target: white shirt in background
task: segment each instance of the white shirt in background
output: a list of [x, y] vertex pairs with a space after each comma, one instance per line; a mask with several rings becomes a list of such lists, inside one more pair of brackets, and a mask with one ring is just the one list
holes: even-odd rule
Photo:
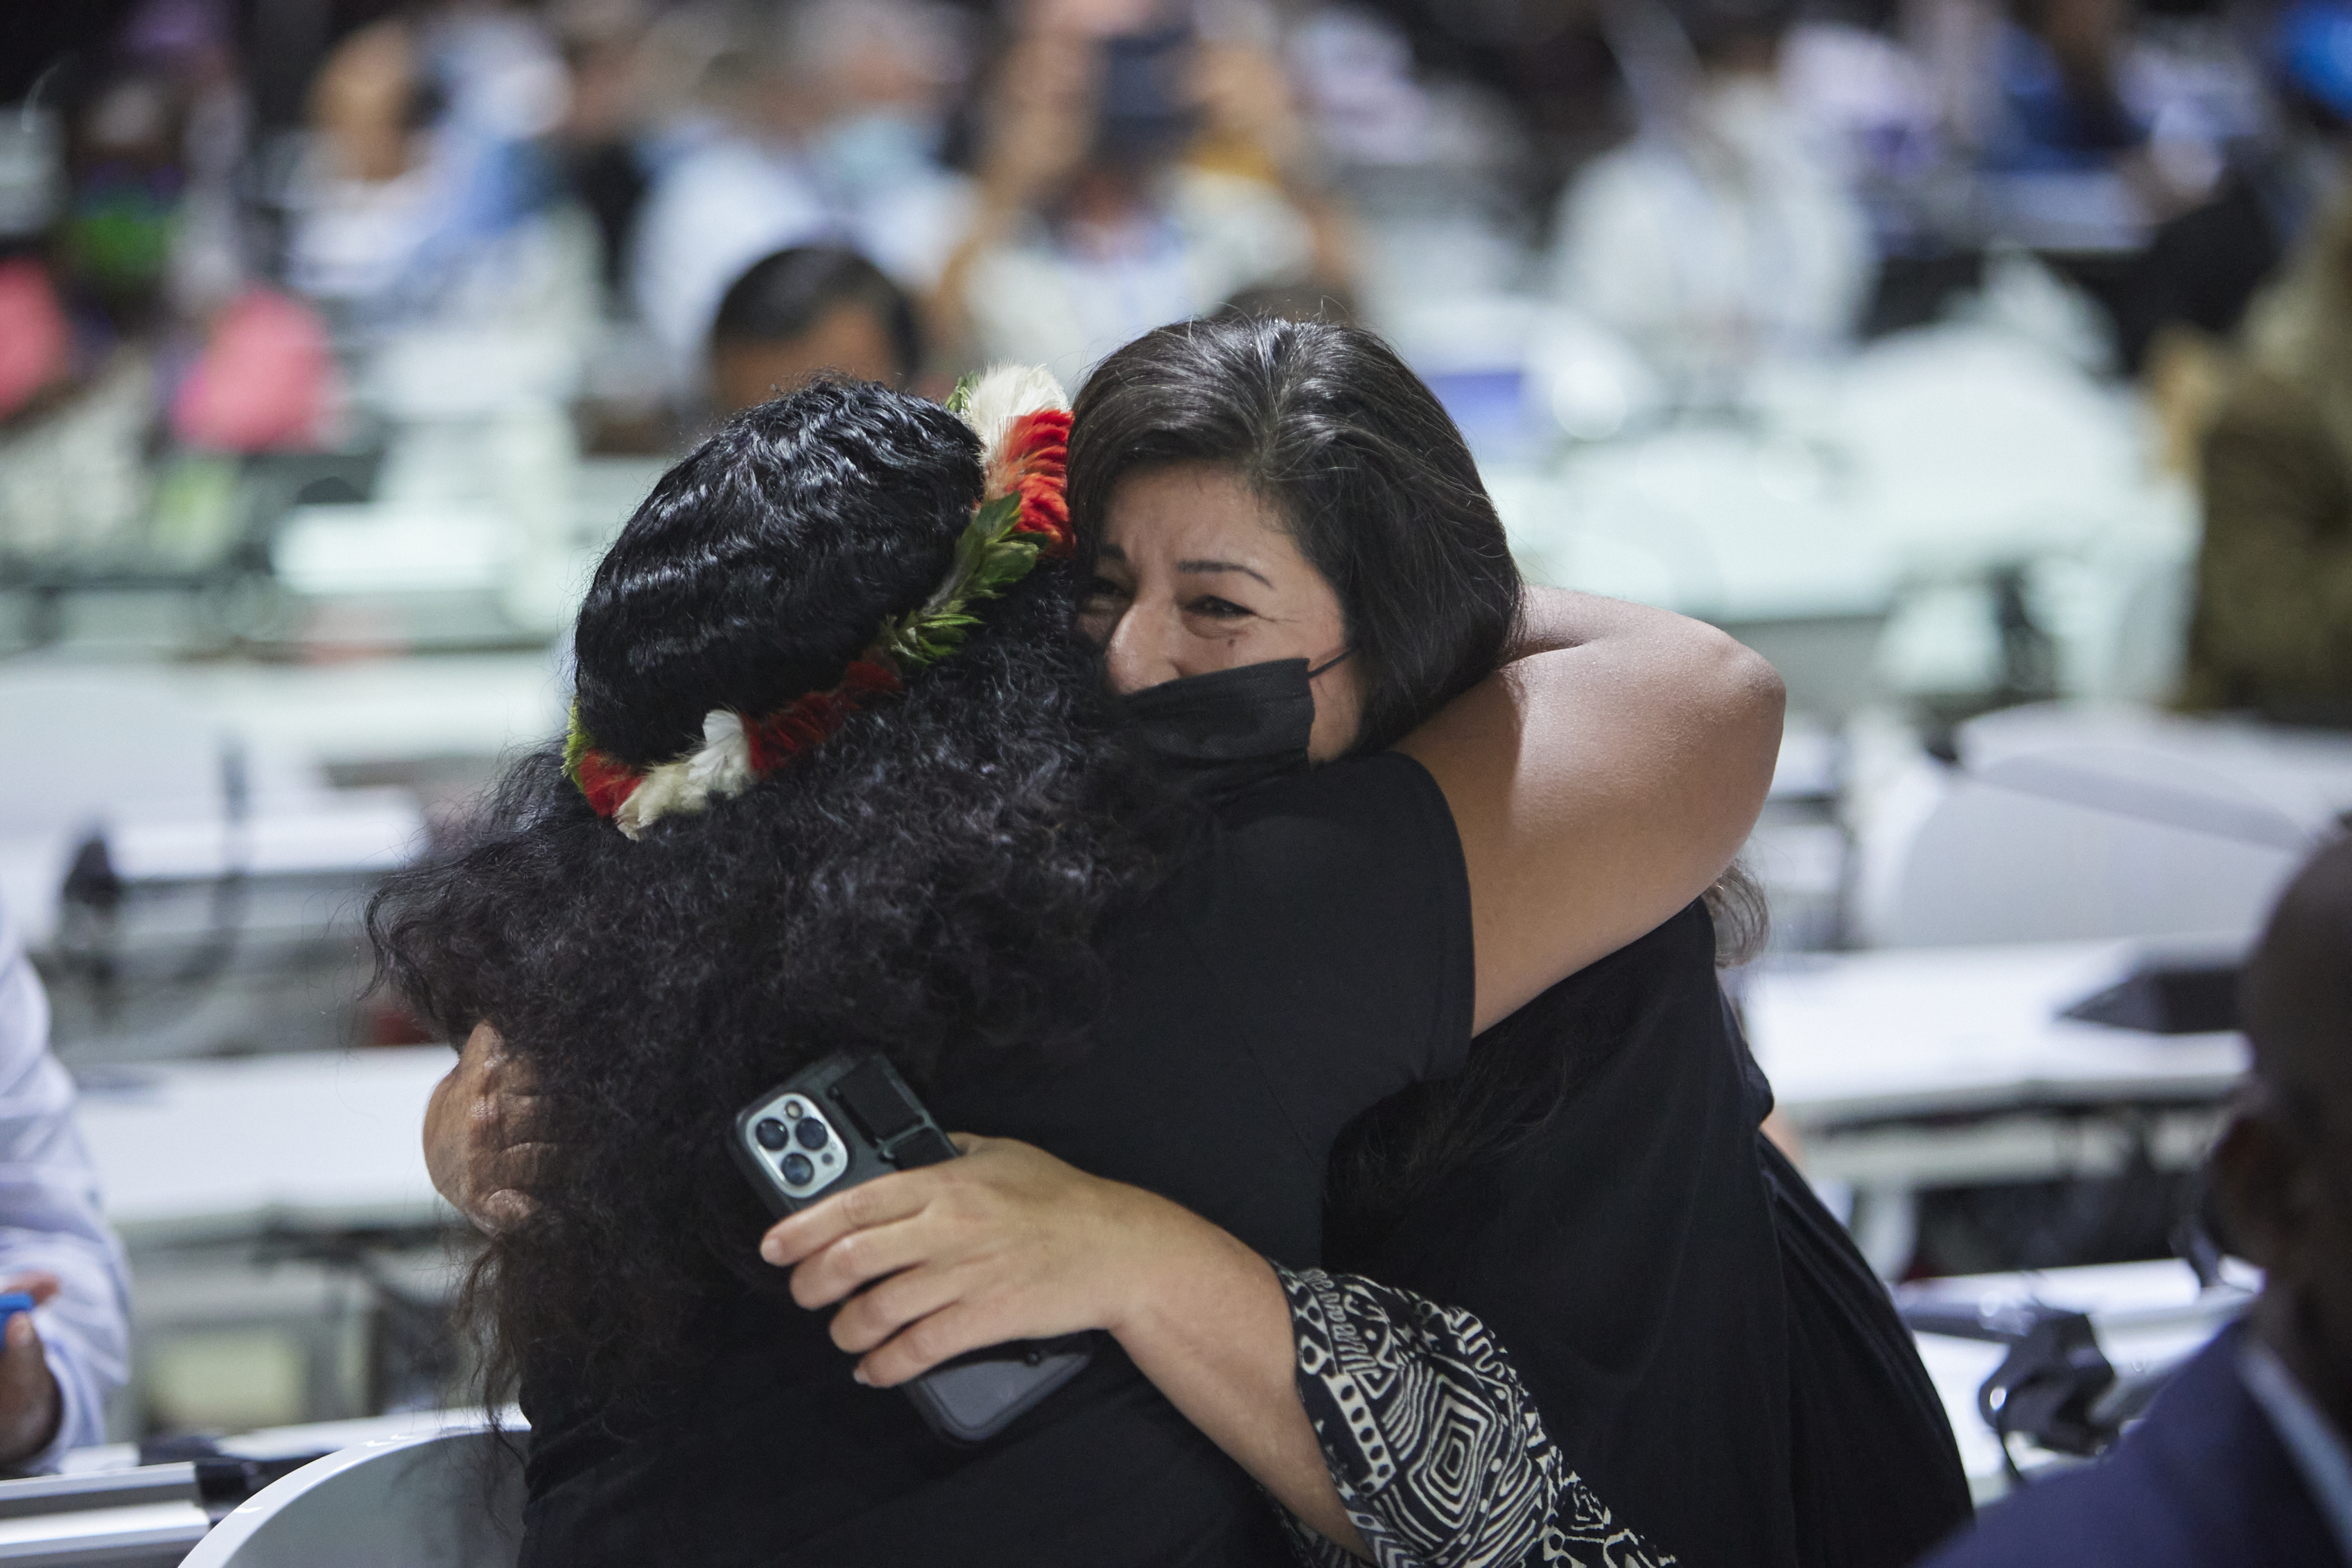
[[33, 1313], [49, 1366], [60, 1391], [63, 1414], [53, 1443], [17, 1467], [27, 1471], [54, 1471], [64, 1450], [105, 1441], [105, 1402], [126, 1380], [128, 1366], [128, 1279], [121, 1247], [102, 1215], [96, 1172], [74, 1120], [75, 1085], [47, 1047], [49, 1015], [46, 996], [25, 952], [19, 931], [0, 906], [0, 1286], [27, 1270], [46, 1270], [61, 1281], [58, 1294]]
[[1813, 147], [1773, 82], [1752, 79], [1718, 82], [1701, 90], [1673, 126], [1654, 129], [1588, 164], [1563, 198], [1556, 237], [1556, 287], [1562, 300], [1619, 333], [1689, 400], [1712, 401], [1734, 393], [1749, 369], [1782, 358], [1816, 356], [1849, 340], [1865, 305], [1875, 270], [1867, 214], [1843, 182], [1833, 156]]
[[1150, 329], [1207, 313], [1245, 289], [1297, 281], [1311, 263], [1311, 235], [1306, 220], [1276, 190], [1255, 179], [1207, 171], [1181, 168], [1169, 177], [1157, 213], [1081, 249], [1036, 222], [1019, 238], [981, 255], [968, 273], [963, 300], [974, 337], [974, 358], [982, 363], [1015, 362], [1046, 365], [1066, 386], [1076, 387], [1102, 357]]

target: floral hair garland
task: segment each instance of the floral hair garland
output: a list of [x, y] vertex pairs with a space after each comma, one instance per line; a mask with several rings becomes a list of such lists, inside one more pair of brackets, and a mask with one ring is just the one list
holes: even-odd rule
[[977, 606], [1023, 581], [1042, 555], [1066, 556], [1074, 542], [1065, 493], [1069, 408], [1060, 385], [1042, 368], [1000, 367], [959, 386], [948, 405], [981, 437], [985, 474], [982, 498], [958, 540], [946, 577], [919, 607], [887, 620], [836, 685], [755, 717], [719, 708], [706, 714], [702, 745], [686, 756], [648, 768], [635, 768], [600, 751], [572, 707], [564, 750], [565, 772], [599, 816], [610, 818], [633, 840], [662, 816], [702, 810], [712, 797], [733, 796], [823, 742], [869, 699], [900, 689], [908, 676], [957, 652], [978, 618]]

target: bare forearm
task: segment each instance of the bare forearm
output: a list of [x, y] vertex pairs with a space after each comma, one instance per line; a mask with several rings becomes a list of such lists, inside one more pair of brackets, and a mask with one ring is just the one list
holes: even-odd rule
[[1179, 1411], [1302, 1521], [1359, 1556], [1369, 1555], [1332, 1483], [1321, 1448], [1297, 1394], [1296, 1352], [1288, 1305], [1274, 1271], [1264, 1259], [1222, 1230], [1185, 1214], [1191, 1227], [1181, 1247], [1163, 1253], [1170, 1264], [1138, 1284], [1133, 1310], [1112, 1331], [1131, 1359]]

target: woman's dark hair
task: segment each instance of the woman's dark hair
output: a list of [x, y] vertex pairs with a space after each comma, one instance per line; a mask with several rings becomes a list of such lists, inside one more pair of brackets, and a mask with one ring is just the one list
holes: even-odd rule
[[711, 331], [712, 344], [782, 342], [806, 334], [831, 310], [846, 304], [866, 312], [884, 327], [890, 343], [893, 363], [902, 383], [922, 367], [924, 350], [915, 307], [907, 293], [862, 254], [840, 246], [809, 245], [779, 250], [754, 263], [730, 285], [720, 301]]
[[[1105, 916], [1147, 887], [1188, 823], [1099, 725], [1099, 668], [1069, 635], [1069, 568], [1050, 562], [982, 612], [964, 647], [862, 710], [788, 768], [697, 815], [664, 817], [634, 842], [593, 812], [548, 751], [512, 768], [471, 841], [452, 857], [393, 879], [368, 910], [382, 979], [454, 1039], [486, 1019], [536, 1073], [536, 1135], [550, 1146], [531, 1217], [491, 1240], [464, 1297], [469, 1317], [488, 1333], [491, 1390], [510, 1388], [522, 1365], [559, 1367], [592, 1396], [626, 1396], [680, 1369], [697, 1314], [744, 1289], [782, 1289], [752, 1250], [768, 1220], [725, 1152], [731, 1114], [759, 1091], [835, 1049], [879, 1049], [919, 1088], [1076, 1049], [1104, 983], [1092, 939]], [[629, 764], [660, 763], [698, 744], [709, 710], [761, 713], [837, 680], [887, 617], [918, 605], [940, 580], [982, 484], [975, 437], [941, 407], [868, 384], [823, 381], [740, 414], [663, 478], [597, 569], [576, 629], [578, 718], [605, 752]]]
[[[1094, 542], [1118, 484], [1134, 473], [1181, 462], [1229, 468], [1276, 510], [1307, 558], [1336, 590], [1367, 695], [1357, 751], [1384, 750], [1504, 662], [1524, 589], [1501, 523], [1459, 431], [1427, 386], [1372, 332], [1331, 321], [1270, 319], [1231, 311], [1153, 331], [1114, 353], [1097, 368], [1076, 402], [1069, 458], [1071, 510], [1085, 551]], [[1329, 1206], [1356, 1234], [1371, 1234], [1451, 1173], [1499, 1155], [1537, 1134], [1624, 1038], [1624, 1030], [1562, 1029], [1553, 1012], [1535, 1008], [1489, 1028], [1460, 1074], [1412, 1089], [1357, 1119], [1334, 1153]], [[1727, 956], [1744, 957], [1761, 942], [1761, 891], [1735, 866], [1706, 899]]]
[[1069, 504], [1084, 542], [1094, 540], [1117, 484], [1135, 471], [1186, 462], [1228, 467], [1276, 510], [1307, 558], [1336, 590], [1366, 695], [1359, 750], [1383, 750], [1500, 664], [1517, 618], [1522, 584], [1500, 521], [1457, 429], [1430, 390], [1377, 335], [1328, 321], [1269, 319], [1236, 311], [1158, 329], [1118, 350], [1096, 367], [1076, 401], [1069, 457]]

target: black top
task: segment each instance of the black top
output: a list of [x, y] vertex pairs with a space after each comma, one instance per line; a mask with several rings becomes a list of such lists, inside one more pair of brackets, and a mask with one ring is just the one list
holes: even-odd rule
[[[1090, 1052], [1071, 1068], [988, 1083], [935, 1085], [927, 1098], [943, 1126], [1030, 1141], [1085, 1170], [1171, 1196], [1271, 1258], [1311, 1264], [1321, 1255], [1321, 1194], [1331, 1143], [1349, 1119], [1405, 1085], [1457, 1069], [1469, 1045], [1473, 985], [1466, 871], [1444, 796], [1419, 764], [1394, 753], [1347, 762], [1272, 783], [1223, 809], [1195, 856], [1106, 941], [1112, 991]], [[792, 1304], [779, 1290], [722, 1303], [705, 1339], [713, 1359], [663, 1411], [623, 1437], [565, 1399], [560, 1368], [532, 1368], [524, 1394], [533, 1424], [525, 1563], [864, 1564], [920, 1562], [1245, 1564], [1289, 1561], [1269, 1510], [1253, 1483], [1159, 1396], [1116, 1346], [1002, 1437], [978, 1449], [952, 1449], [928, 1434], [901, 1394], [857, 1387], [817, 1315]]]
[[[1412, 1194], [1401, 1211], [1348, 1210], [1328, 1263], [1474, 1313], [1514, 1362], [1566, 1467], [1630, 1529], [1685, 1563], [1779, 1568], [1905, 1564], [1967, 1516], [1969, 1496], [1940, 1404], [1885, 1293], [1837, 1226], [1758, 1131], [1771, 1097], [1720, 992], [1711, 921], [1697, 903], [1653, 932], [1553, 987], [1476, 1047], [1567, 1054], [1574, 1089], [1536, 1135]], [[1389, 1125], [1456, 1087], [1435, 1084], [1374, 1115]]]

